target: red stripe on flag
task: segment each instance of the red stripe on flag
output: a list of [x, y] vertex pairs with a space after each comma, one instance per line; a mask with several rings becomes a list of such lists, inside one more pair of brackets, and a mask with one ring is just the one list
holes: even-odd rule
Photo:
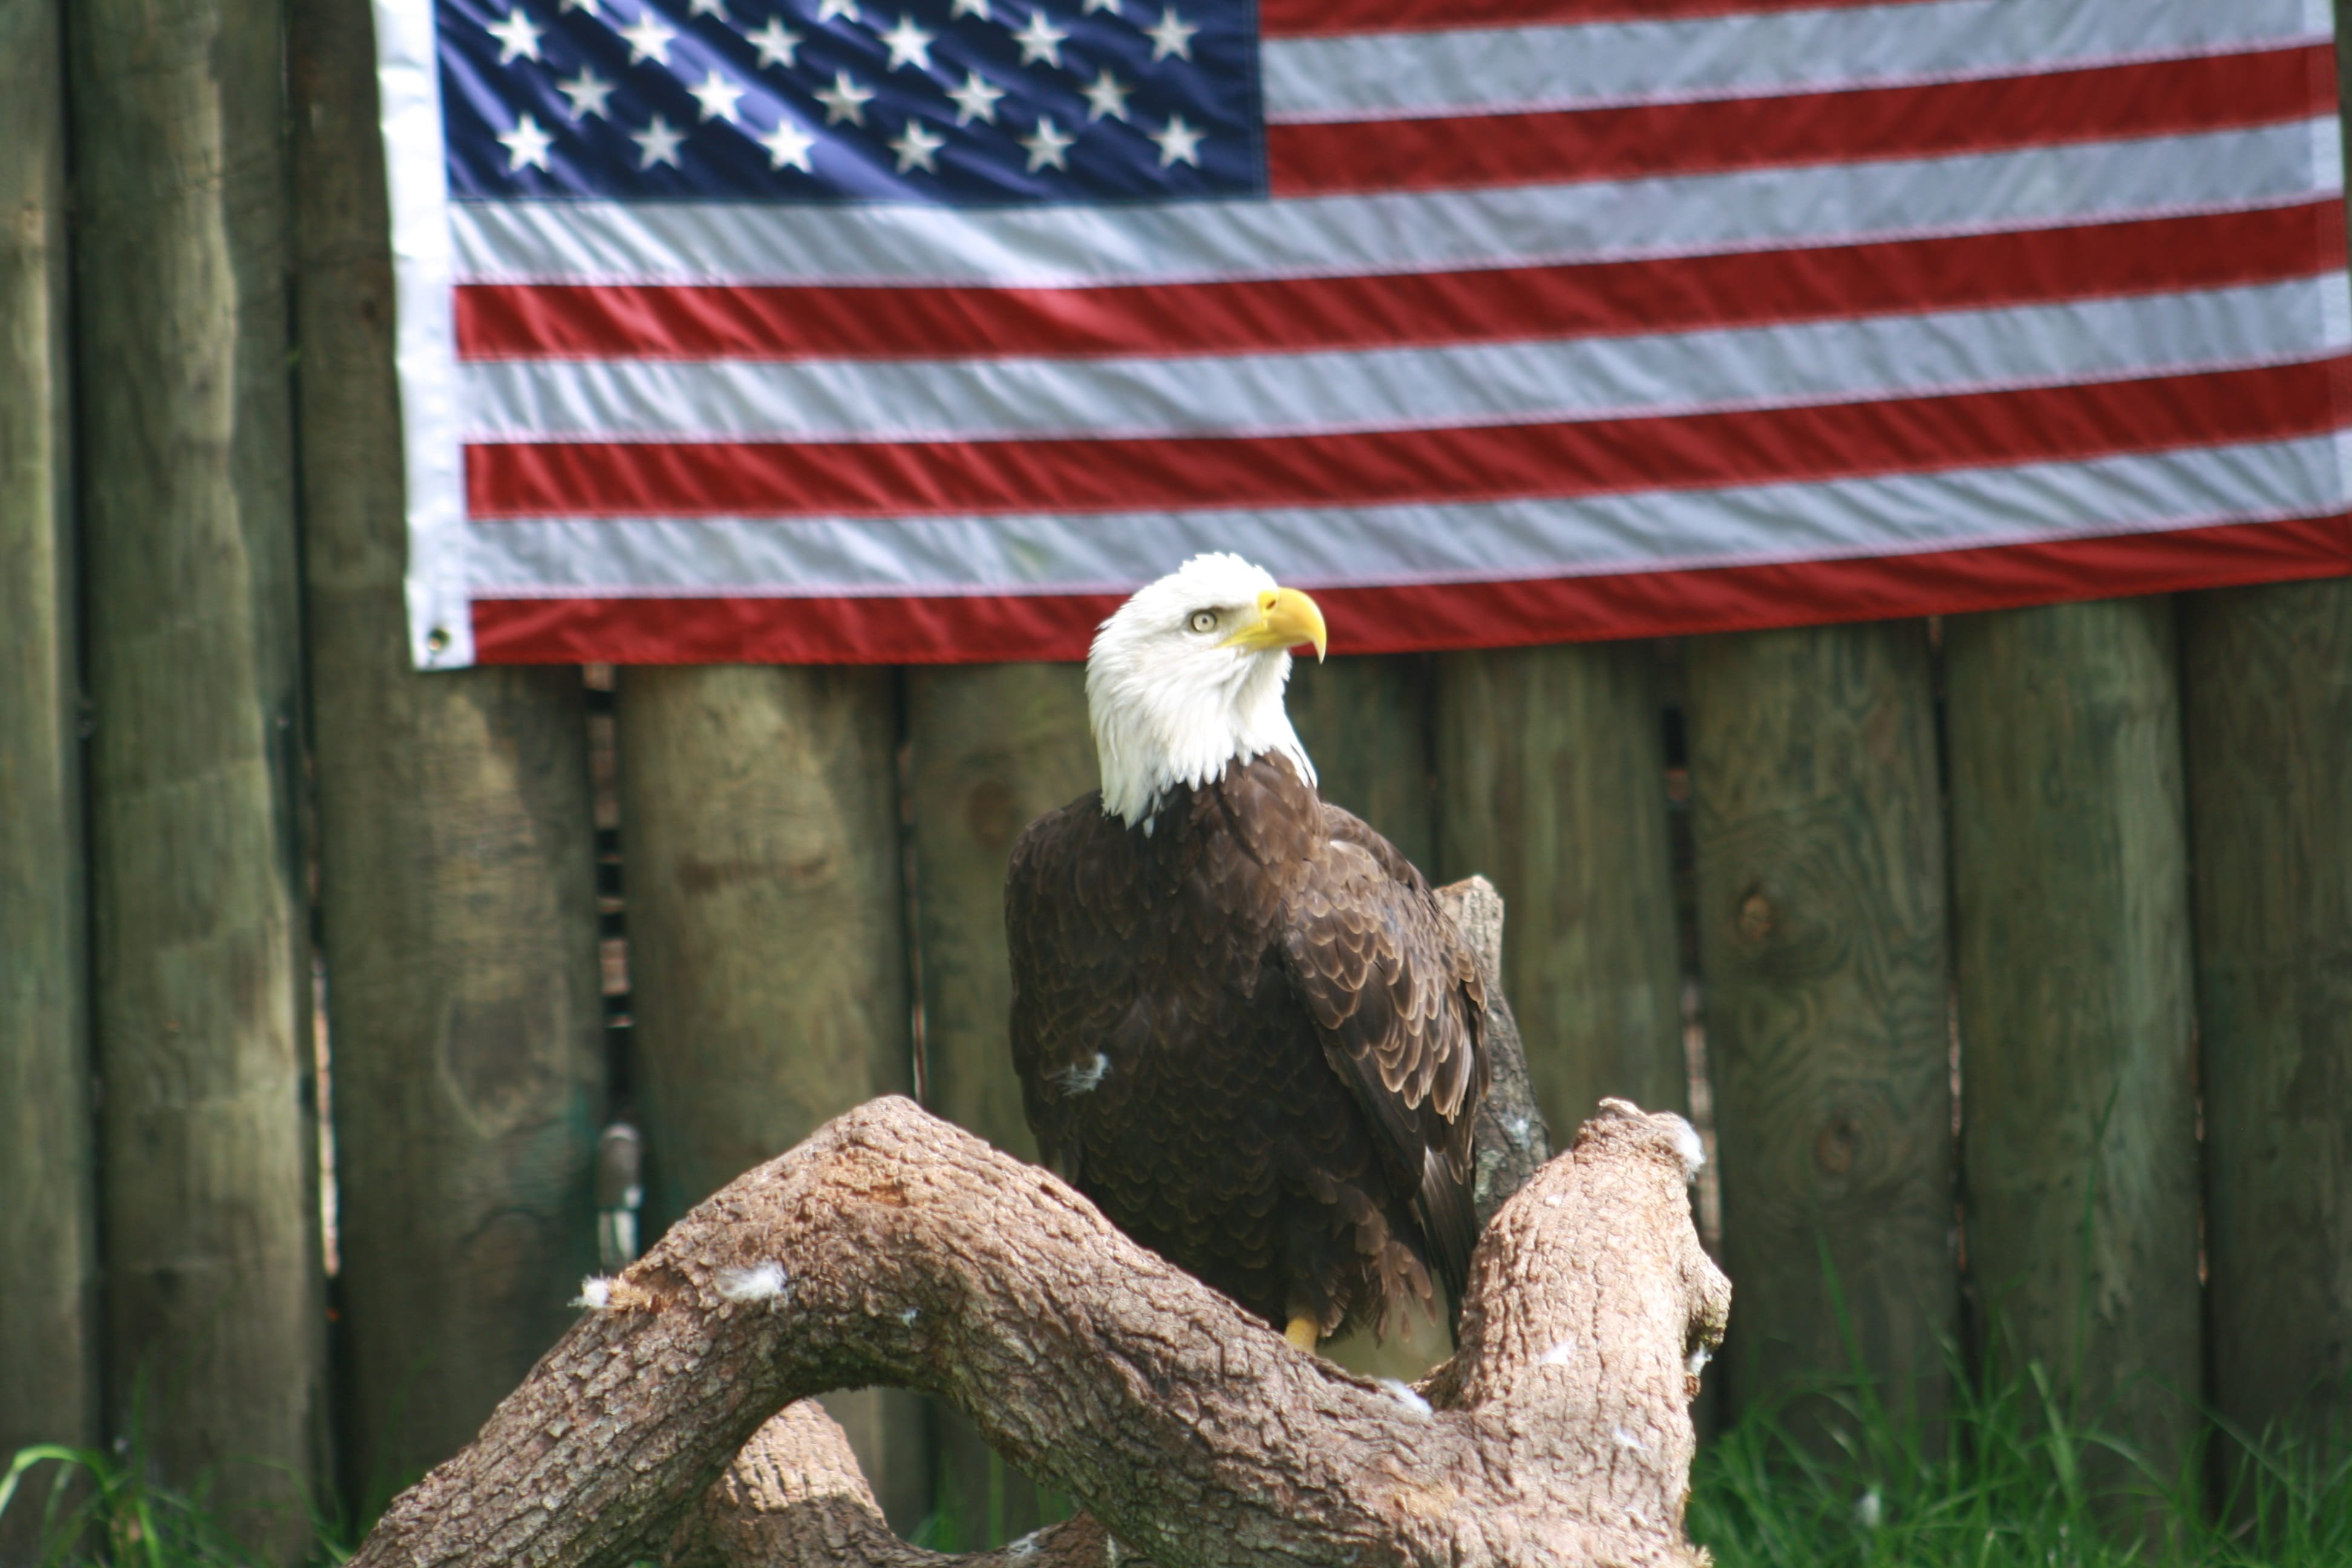
[[[2340, 516], [1857, 559], [1517, 582], [1316, 589], [1341, 653], [1411, 652], [1733, 631], [1822, 622], [1867, 620], [2352, 574], [2352, 518]], [[477, 660], [487, 663], [918, 663], [1083, 658], [1094, 626], [1121, 602], [1118, 595], [962, 597], [481, 599], [472, 605]]]
[[1384, 347], [1686, 330], [2214, 288], [2307, 276], [2345, 263], [2344, 205], [2334, 199], [2294, 206], [1977, 236], [1569, 266], [1223, 283], [1067, 289], [467, 285], [455, 290], [458, 352], [470, 360], [524, 358], [857, 359], [1233, 353]]
[[1396, 190], [1427, 190], [1693, 174], [1762, 167], [1962, 154], [2041, 145], [2218, 131], [2311, 117], [2335, 105], [2334, 54], [2330, 45], [1912, 87], [1557, 112], [1351, 121], [1268, 125], [1266, 145], [1272, 190], [1283, 197]]
[[1917, 3], [1922, 0], [1261, 0], [1259, 14], [1261, 34], [1267, 37], [1511, 26], [1675, 21], [1801, 10], [1828, 10]]
[[881, 443], [522, 443], [468, 447], [468, 511], [474, 517], [847, 516], [1355, 505], [1480, 500], [1810, 480], [1869, 474], [2080, 459], [2122, 452], [2287, 438], [2335, 429], [2334, 377], [2352, 371], [2352, 359], [2120, 382], [1676, 416], [1268, 437]]

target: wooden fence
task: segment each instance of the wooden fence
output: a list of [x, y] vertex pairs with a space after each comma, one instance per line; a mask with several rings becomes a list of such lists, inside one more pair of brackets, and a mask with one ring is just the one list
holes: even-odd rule
[[[335, 1486], [363, 1498], [454, 1449], [557, 1333], [595, 1252], [591, 1171], [600, 1127], [625, 1108], [646, 1131], [648, 1227], [867, 1096], [904, 1091], [1016, 1151], [1028, 1147], [1005, 1059], [1001, 868], [1019, 826], [1092, 783], [1078, 676], [1071, 668], [625, 669], [593, 712], [577, 669], [406, 670], [392, 290], [366, 0], [0, 0], [0, 1447], [140, 1432], [167, 1477], [218, 1467], [224, 1500], [255, 1508]], [[1953, 1343], [2041, 1358], [2160, 1462], [2179, 1451], [2200, 1398], [2248, 1428], [2352, 1415], [2352, 582], [1694, 640], [1351, 661], [1301, 672], [1293, 706], [1329, 789], [1442, 877], [1486, 871], [1509, 900], [1507, 973], [1549, 1116], [1565, 1131], [1604, 1093], [1683, 1104], [1688, 1025], [1703, 1023], [1735, 1330], [1716, 1385], [1730, 1415], [1853, 1357], [1885, 1391], [1934, 1409]], [[935, 1477], [1016, 1525], [1034, 1500], [905, 1395], [845, 1401], [897, 1518], [922, 1514]], [[599, 953], [626, 910], [627, 1049], [614, 1051]], [[331, 1082], [337, 1271], [322, 1268], [319, 1089]], [[591, 745], [602, 727], [618, 761], [601, 805]], [[292, 1543], [300, 1519], [251, 1515], [256, 1540]], [[312, 1003], [321, 975], [332, 1072], [320, 1071]]]

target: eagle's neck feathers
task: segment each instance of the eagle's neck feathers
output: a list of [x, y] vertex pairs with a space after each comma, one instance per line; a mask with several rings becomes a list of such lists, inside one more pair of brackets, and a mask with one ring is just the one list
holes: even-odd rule
[[1148, 661], [1097, 660], [1090, 663], [1087, 680], [1089, 707], [1100, 766], [1102, 804], [1105, 813], [1149, 835], [1166, 796], [1180, 786], [1197, 789], [1223, 778], [1228, 769], [1270, 752], [1286, 756], [1309, 785], [1316, 782], [1315, 770], [1285, 710], [1283, 697], [1292, 661], [1287, 652], [1268, 652], [1159, 667]]

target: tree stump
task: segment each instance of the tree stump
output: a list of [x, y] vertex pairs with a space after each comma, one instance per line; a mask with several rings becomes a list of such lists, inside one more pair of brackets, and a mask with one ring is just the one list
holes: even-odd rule
[[1730, 1288], [1699, 1246], [1685, 1192], [1700, 1155], [1687, 1122], [1613, 1100], [1501, 1207], [1475, 1251], [1458, 1352], [1416, 1387], [1368, 1382], [1294, 1347], [1212, 1289], [1122, 1236], [1075, 1189], [894, 1097], [852, 1110], [701, 1204], [628, 1271], [583, 1290], [586, 1315], [499, 1408], [473, 1445], [398, 1499], [353, 1560], [353, 1568], [498, 1561], [563, 1568], [655, 1557], [682, 1567], [848, 1563], [902, 1568], [941, 1562], [889, 1534], [837, 1428], [805, 1400], [826, 1391], [877, 1384], [916, 1388], [950, 1401], [1011, 1461], [1086, 1502], [1091, 1514], [964, 1563], [1233, 1568], [1246, 1564], [1696, 1565], [1707, 1561], [1683, 1535], [1698, 1369], [1724, 1330]]

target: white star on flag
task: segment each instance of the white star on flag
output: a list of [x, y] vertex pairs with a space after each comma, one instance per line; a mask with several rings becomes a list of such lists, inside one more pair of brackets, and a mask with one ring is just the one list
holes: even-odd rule
[[539, 40], [544, 31], [533, 24], [520, 7], [512, 8], [504, 22], [484, 24], [486, 30], [498, 38], [501, 46], [499, 63], [502, 65], [510, 63], [519, 58], [540, 59]]
[[677, 32], [663, 24], [656, 14], [650, 9], [641, 10], [637, 22], [631, 26], [618, 29], [619, 36], [630, 42], [632, 66], [649, 58], [666, 67], [668, 63], [667, 47]]
[[993, 86], [975, 70], [971, 70], [963, 86], [948, 89], [948, 95], [959, 107], [957, 124], [963, 125], [975, 119], [994, 124], [996, 102], [1006, 95], [1005, 91]]
[[904, 174], [918, 166], [924, 171], [936, 173], [935, 153], [945, 144], [945, 139], [928, 131], [919, 121], [909, 119], [902, 135], [887, 143], [898, 156], [898, 173]]
[[1108, 11], [1114, 15], [1123, 15], [1120, 0], [1083, 0], [1082, 15], [1092, 15], [1099, 11]]
[[733, 122], [737, 118], [737, 104], [747, 89], [732, 83], [714, 68], [709, 71], [701, 83], [687, 89], [700, 104], [702, 120], [721, 119]]
[[1127, 99], [1134, 89], [1119, 81], [1107, 68], [1100, 70], [1095, 81], [1081, 89], [1089, 105], [1089, 120], [1095, 120], [1108, 116], [1121, 120], [1128, 119]]
[[568, 15], [576, 9], [585, 11], [591, 17], [601, 17], [597, 8], [600, 0], [562, 0], [560, 15]]
[[929, 71], [930, 65], [928, 51], [936, 36], [918, 27], [909, 15], [902, 13], [896, 27], [878, 36], [889, 50], [888, 69], [896, 69], [911, 63], [919, 70]]
[[617, 84], [600, 79], [591, 68], [583, 64], [579, 76], [569, 80], [560, 80], [556, 86], [570, 100], [570, 114], [577, 121], [586, 117], [609, 117], [608, 100]]
[[527, 165], [544, 171], [548, 169], [547, 155], [553, 140], [538, 126], [533, 116], [526, 113], [520, 115], [513, 130], [495, 138], [507, 148], [509, 159], [509, 173], [516, 173]]
[[1066, 153], [1076, 138], [1060, 132], [1049, 117], [1040, 117], [1034, 133], [1031, 136], [1017, 139], [1028, 153], [1028, 171], [1034, 173], [1047, 165], [1067, 171]]
[[838, 17], [856, 23], [862, 20], [855, 0], [821, 0], [818, 16], [819, 23]]
[[730, 20], [724, 0], [690, 0], [689, 16], [711, 15], [725, 22]]
[[1178, 161], [1199, 168], [1198, 148], [1204, 138], [1203, 132], [1187, 125], [1181, 115], [1171, 116], [1163, 131], [1150, 137], [1160, 149], [1160, 167], [1167, 168]]
[[968, 15], [983, 21], [991, 19], [991, 0], [952, 0], [950, 16], [951, 21]]
[[814, 173], [809, 155], [816, 139], [802, 130], [793, 121], [786, 119], [780, 121], [773, 131], [758, 141], [771, 154], [772, 169], [782, 169], [789, 165], [806, 173]]
[[1021, 64], [1027, 65], [1042, 59], [1056, 68], [1060, 67], [1059, 46], [1070, 35], [1053, 26], [1043, 7], [1039, 6], [1032, 12], [1023, 29], [1013, 32], [1011, 36], [1022, 47]]
[[817, 89], [814, 96], [827, 107], [827, 125], [845, 121], [861, 126], [865, 124], [864, 105], [875, 96], [874, 90], [858, 84], [845, 71], [837, 71], [833, 88]]
[[746, 35], [746, 40], [758, 49], [761, 68], [781, 64], [789, 69], [795, 64], [795, 49], [803, 40], [802, 36], [783, 26], [780, 18], [772, 16], [762, 29]]
[[640, 170], [646, 170], [659, 163], [679, 168], [677, 150], [686, 139], [686, 133], [669, 127], [663, 116], [656, 114], [643, 132], [630, 133], [631, 139], [640, 147]]
[[1172, 8], [1165, 8], [1159, 25], [1143, 32], [1153, 40], [1153, 61], [1174, 56], [1191, 61], [1191, 39], [1200, 30], [1197, 26], [1185, 23]]

